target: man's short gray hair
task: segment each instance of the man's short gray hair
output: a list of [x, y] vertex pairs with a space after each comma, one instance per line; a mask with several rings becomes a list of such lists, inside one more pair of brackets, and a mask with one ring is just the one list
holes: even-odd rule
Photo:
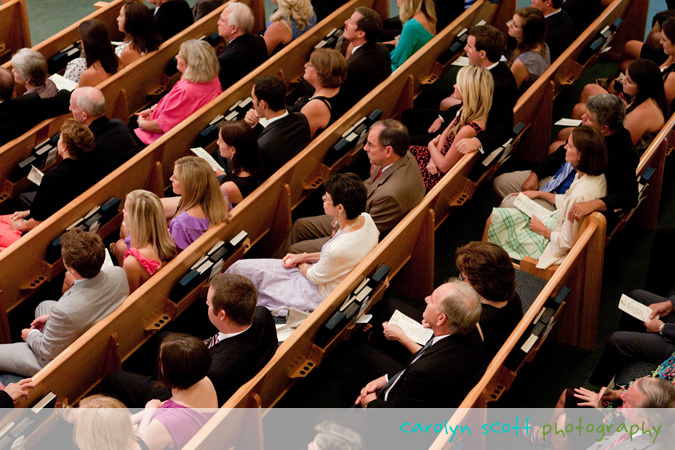
[[458, 279], [454, 278], [448, 281], [457, 289], [442, 298], [439, 303], [439, 311], [446, 315], [452, 333], [457, 334], [466, 334], [470, 332], [478, 322], [481, 314], [482, 308], [479, 295], [471, 285]]
[[606, 125], [612, 130], [620, 129], [624, 126], [626, 111], [625, 103], [618, 96], [610, 94], [600, 94], [589, 97], [586, 103], [586, 107], [591, 113], [597, 122], [601, 125]]
[[248, 34], [252, 31], [254, 24], [254, 16], [250, 7], [244, 3], [234, 2], [229, 2], [227, 8], [231, 11], [228, 17], [228, 24], [232, 26], [237, 26], [242, 33]]
[[87, 113], [92, 118], [96, 118], [105, 114], [105, 99], [101, 90], [93, 87], [83, 87], [77, 89], [76, 107], [81, 110]]
[[27, 48], [22, 48], [15, 53], [11, 60], [12, 65], [15, 70], [20, 73], [23, 78], [30, 79], [31, 83], [36, 86], [41, 86], [45, 84], [47, 76], [47, 62], [44, 56], [40, 53], [34, 50]]

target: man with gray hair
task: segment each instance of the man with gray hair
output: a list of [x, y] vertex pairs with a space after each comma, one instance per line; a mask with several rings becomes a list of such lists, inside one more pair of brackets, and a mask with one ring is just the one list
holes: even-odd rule
[[[582, 117], [582, 124], [598, 129], [605, 138], [608, 156], [608, 165], [606, 173], [608, 195], [600, 199], [575, 204], [569, 211], [569, 220], [581, 221], [586, 216], [595, 211], [604, 212], [610, 222], [616, 220], [617, 216], [636, 206], [638, 195], [636, 173], [639, 157], [632, 143], [630, 133], [624, 128], [625, 114], [625, 105], [619, 97], [609, 94], [601, 94], [588, 98], [587, 111]], [[502, 174], [495, 179], [493, 184], [496, 192], [502, 199], [501, 207], [512, 207], [517, 193], [522, 191], [535, 190], [564, 194], [574, 180], [575, 172], [565, 160], [565, 146], [561, 145], [555, 152], [548, 156], [531, 171], [520, 171]], [[555, 205], [541, 199], [534, 199], [540, 205], [550, 210], [556, 210]]]
[[84, 157], [84, 162], [87, 167], [87, 173], [91, 178], [91, 184], [98, 182], [137, 153], [139, 149], [126, 124], [120, 119], [110, 119], [105, 116], [105, 99], [103, 94], [99, 89], [91, 87], [82, 87], [74, 90], [70, 99], [70, 110], [77, 121], [90, 128], [95, 137], [95, 148]]
[[399, 372], [386, 374], [368, 383], [361, 391], [354, 404], [364, 407], [420, 408], [438, 407], [449, 408], [458, 407], [465, 397], [482, 376], [486, 367], [486, 361], [483, 344], [476, 326], [482, 310], [479, 294], [466, 282], [454, 279], [437, 288], [432, 294], [425, 299], [427, 306], [423, 313], [423, 327], [433, 330], [433, 336], [420, 350], [413, 355]]
[[230, 2], [222, 12], [217, 24], [219, 36], [226, 40], [228, 44], [227, 48], [218, 55], [220, 67], [219, 78], [223, 92], [264, 62], [268, 56], [267, 48], [264, 39], [259, 35], [250, 35], [254, 25], [254, 17], [251, 8], [244, 3]]

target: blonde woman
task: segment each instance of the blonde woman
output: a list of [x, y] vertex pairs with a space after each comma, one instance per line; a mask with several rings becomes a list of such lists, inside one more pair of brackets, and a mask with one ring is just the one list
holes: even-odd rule
[[166, 222], [161, 201], [154, 193], [139, 189], [131, 192], [127, 195], [124, 207], [124, 225], [121, 232], [122, 238], [116, 244], [116, 255], [122, 262], [122, 266], [126, 273], [131, 293], [134, 291], [176, 255], [176, 246], [166, 226]]
[[395, 48], [390, 54], [392, 67], [393, 72], [411, 56], [433, 38], [436, 33], [436, 24], [437, 22], [435, 8], [433, 0], [396, 0], [399, 7], [399, 17], [403, 25], [400, 37], [396, 37]]
[[220, 189], [215, 175], [209, 164], [203, 159], [196, 157], [182, 157], [175, 162], [173, 175], [171, 177], [173, 191], [181, 197], [162, 198], [165, 216], [170, 221], [170, 233], [174, 240], [179, 251], [183, 250], [199, 237], [210, 227], [229, 220], [228, 210], [232, 208], [228, 199]]
[[150, 108], [138, 113], [138, 128], [134, 130], [139, 140], [144, 144], [149, 145], [219, 95], [222, 91], [218, 76], [220, 67], [214, 50], [207, 42], [199, 40], [189, 40], [182, 43], [176, 57], [178, 70], [182, 72], [182, 76], [167, 95], [158, 103], [154, 109]]
[[147, 447], [139, 443], [140, 439], [134, 432], [132, 425], [130, 412], [121, 402], [113, 398], [101, 395], [93, 395], [80, 401], [79, 408], [71, 411], [71, 415], [75, 421], [73, 434], [75, 443], [80, 450], [94, 450], [104, 448], [110, 450], [140, 450]]
[[276, 53], [289, 43], [302, 35], [316, 24], [317, 19], [310, 0], [271, 0], [279, 7], [271, 16], [265, 32], [264, 37], [267, 46], [268, 54], [272, 55]]
[[428, 146], [411, 146], [409, 150], [417, 160], [428, 191], [432, 189], [445, 173], [449, 171], [463, 155], [457, 149], [454, 142], [463, 139], [475, 137], [481, 131], [485, 130], [488, 114], [491, 107], [494, 87], [494, 83], [491, 73], [486, 69], [479, 66], [469, 65], [460, 69], [452, 96], [463, 103], [456, 118], [450, 124], [441, 135], [429, 142]]
[[347, 75], [347, 62], [341, 53], [333, 49], [317, 49], [312, 52], [309, 62], [305, 64], [304, 79], [314, 88], [314, 92], [300, 98], [292, 108], [290, 112], [299, 112], [307, 117], [310, 128], [310, 134], [312, 138], [320, 133], [329, 125], [343, 114], [345, 108], [338, 95]]

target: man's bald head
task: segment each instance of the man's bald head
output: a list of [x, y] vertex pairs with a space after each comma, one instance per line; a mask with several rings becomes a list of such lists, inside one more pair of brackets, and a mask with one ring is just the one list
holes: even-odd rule
[[70, 110], [77, 121], [88, 126], [96, 119], [105, 114], [105, 99], [101, 90], [93, 87], [82, 87], [74, 90], [71, 96], [70, 103]]
[[5, 68], [0, 68], [0, 101], [11, 100], [14, 89], [14, 79], [10, 71]]

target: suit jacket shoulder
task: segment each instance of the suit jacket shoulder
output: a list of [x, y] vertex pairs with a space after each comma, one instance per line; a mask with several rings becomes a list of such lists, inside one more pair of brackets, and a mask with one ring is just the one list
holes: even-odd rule
[[217, 392], [219, 405], [224, 404], [237, 389], [258, 373], [273, 356], [278, 345], [276, 329], [272, 315], [265, 307], [257, 306], [254, 315], [253, 321], [250, 328], [237, 336], [221, 341], [211, 349], [213, 361], [208, 374]]
[[217, 56], [220, 66], [219, 79], [223, 90], [227, 89], [264, 62], [267, 58], [267, 48], [264, 39], [258, 35], [245, 34], [233, 40], [223, 52]]
[[288, 116], [273, 122], [263, 129], [259, 136], [258, 140], [263, 156], [264, 169], [263, 178], [269, 177], [293, 157], [306, 147], [310, 140], [310, 131], [309, 124], [306, 117], [300, 113], [291, 112]]
[[353, 105], [366, 95], [391, 74], [391, 60], [389, 51], [382, 43], [366, 43], [355, 51], [348, 60], [348, 67], [347, 78], [341, 89], [349, 105]]
[[373, 181], [372, 177], [365, 182], [367, 189], [367, 199], [366, 210], [372, 217], [380, 233], [380, 239], [396, 225], [403, 217], [421, 201], [425, 194], [426, 190], [419, 166], [413, 156], [408, 151], [405, 156], [400, 159]]

